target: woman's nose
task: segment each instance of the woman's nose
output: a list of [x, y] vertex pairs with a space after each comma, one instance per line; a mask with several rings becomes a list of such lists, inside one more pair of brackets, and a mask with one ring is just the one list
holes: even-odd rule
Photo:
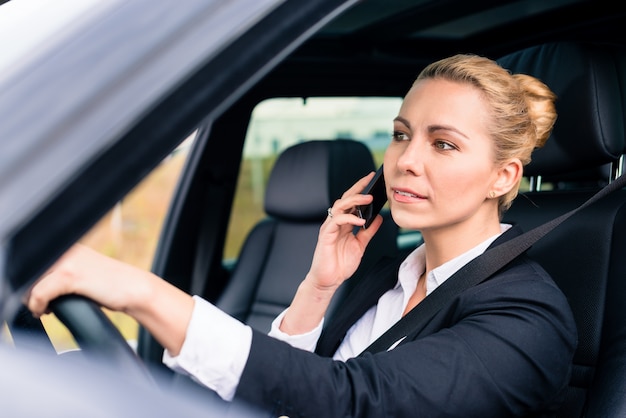
[[425, 154], [419, 145], [417, 141], [412, 141], [402, 152], [399, 156], [397, 162], [397, 167], [403, 172], [415, 175], [419, 175], [423, 173], [424, 155]]

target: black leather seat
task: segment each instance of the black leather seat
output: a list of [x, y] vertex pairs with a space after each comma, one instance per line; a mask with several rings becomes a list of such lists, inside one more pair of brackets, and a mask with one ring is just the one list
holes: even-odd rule
[[[572, 217], [533, 246], [529, 253], [543, 265], [568, 297], [578, 326], [579, 342], [575, 355], [573, 372], [564, 405], [558, 416], [567, 417], [625, 417], [626, 411], [626, 191], [620, 190]], [[597, 182], [571, 182], [571, 172], [597, 172], [607, 164], [616, 165], [624, 150], [624, 74], [619, 72], [626, 53], [609, 45], [555, 43], [529, 48], [502, 58], [498, 61], [507, 69], [537, 76], [552, 88], [558, 96], [557, 108], [559, 115], [553, 134], [544, 148], [537, 150], [525, 172], [531, 176], [543, 176], [558, 182], [560, 177], [569, 182], [568, 188], [560, 190], [531, 192], [519, 196], [505, 216], [505, 222], [517, 222], [527, 230], [575, 207], [592, 195], [599, 187]], [[577, 189], [572, 186], [577, 184], [585, 186]]]
[[[271, 173], [266, 190], [264, 206], [268, 217], [254, 227], [245, 242], [230, 280], [216, 305], [236, 318], [263, 332], [267, 332], [273, 319], [290, 304], [298, 286], [309, 269], [320, 226], [327, 216], [326, 210], [357, 180], [376, 168], [369, 148], [360, 142], [351, 140], [320, 140], [300, 143], [285, 150], [279, 157]], [[368, 247], [361, 266], [356, 275], [366, 269], [381, 256], [395, 253], [398, 228], [388, 216], [383, 225]]]

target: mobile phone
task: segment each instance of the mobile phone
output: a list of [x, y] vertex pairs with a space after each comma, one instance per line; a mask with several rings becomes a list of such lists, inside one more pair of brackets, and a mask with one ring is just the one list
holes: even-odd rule
[[383, 170], [383, 165], [381, 165], [370, 182], [361, 193], [364, 194], [369, 194], [373, 195], [373, 200], [370, 204], [357, 206], [356, 211], [359, 217], [366, 220], [366, 221], [362, 228], [368, 228], [376, 216], [381, 210], [387, 201], [387, 196]]

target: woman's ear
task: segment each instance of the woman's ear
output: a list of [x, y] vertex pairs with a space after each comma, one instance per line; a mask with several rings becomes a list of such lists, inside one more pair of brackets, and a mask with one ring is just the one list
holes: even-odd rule
[[491, 190], [493, 191], [496, 196], [501, 196], [506, 194], [515, 187], [517, 187], [522, 176], [523, 170], [523, 165], [519, 159], [513, 158], [499, 168], [496, 180], [492, 186]]

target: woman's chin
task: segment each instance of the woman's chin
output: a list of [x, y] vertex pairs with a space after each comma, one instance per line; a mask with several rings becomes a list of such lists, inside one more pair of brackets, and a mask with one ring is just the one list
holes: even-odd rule
[[393, 220], [399, 228], [407, 230], [420, 230], [426, 226], [422, 220], [418, 215], [412, 214], [405, 211], [397, 211], [391, 210], [391, 216]]

